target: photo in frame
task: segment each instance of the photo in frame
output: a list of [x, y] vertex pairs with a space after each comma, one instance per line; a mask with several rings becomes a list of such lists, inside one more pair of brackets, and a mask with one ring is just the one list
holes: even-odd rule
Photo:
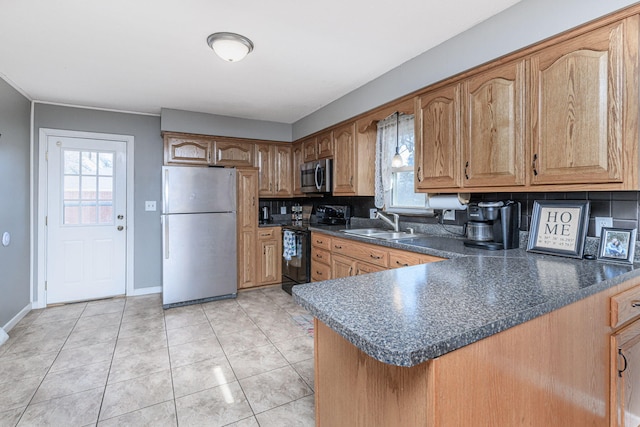
[[637, 229], [629, 229], [602, 227], [601, 236], [597, 259], [601, 261], [629, 264], [633, 264]]
[[527, 251], [582, 259], [587, 231], [590, 208], [590, 201], [553, 200], [534, 201]]

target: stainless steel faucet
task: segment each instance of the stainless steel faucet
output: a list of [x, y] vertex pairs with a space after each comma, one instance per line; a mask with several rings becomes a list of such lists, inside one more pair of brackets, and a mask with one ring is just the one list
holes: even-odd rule
[[391, 215], [395, 218], [394, 219], [393, 221], [379, 212], [378, 210], [376, 213], [376, 219], [380, 219], [382, 220], [393, 227], [395, 232], [399, 232], [399, 215], [394, 213], [390, 213], [387, 215]]

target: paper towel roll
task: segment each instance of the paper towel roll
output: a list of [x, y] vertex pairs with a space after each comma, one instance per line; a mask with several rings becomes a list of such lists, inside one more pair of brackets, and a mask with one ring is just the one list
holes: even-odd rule
[[458, 210], [466, 210], [468, 200], [463, 197], [465, 195], [451, 194], [446, 194], [440, 195], [429, 196], [428, 203], [427, 202], [428, 208], [434, 209], [451, 210], [449, 209]]

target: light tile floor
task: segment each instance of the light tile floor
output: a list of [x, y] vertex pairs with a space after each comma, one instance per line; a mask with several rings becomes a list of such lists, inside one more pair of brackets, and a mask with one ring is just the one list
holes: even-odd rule
[[278, 287], [239, 293], [239, 298], [163, 310], [160, 295], [120, 298], [59, 306], [30, 312], [9, 334], [10, 338], [0, 349], [0, 426], [226, 426], [314, 426], [313, 362], [313, 330], [310, 316]]

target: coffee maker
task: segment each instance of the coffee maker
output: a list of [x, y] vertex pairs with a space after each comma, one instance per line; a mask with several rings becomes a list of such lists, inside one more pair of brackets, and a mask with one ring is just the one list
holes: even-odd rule
[[469, 203], [467, 211], [468, 221], [466, 225], [466, 235], [467, 239], [463, 242], [465, 246], [490, 250], [498, 250], [519, 248], [519, 230], [521, 210], [520, 202], [508, 201], [484, 202]]

